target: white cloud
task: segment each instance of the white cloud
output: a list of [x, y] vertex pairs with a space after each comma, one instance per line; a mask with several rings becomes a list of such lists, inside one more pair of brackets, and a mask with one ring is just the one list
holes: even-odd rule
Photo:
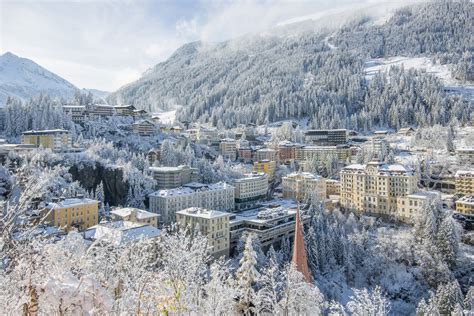
[[236, 37], [245, 33], [258, 32], [276, 25], [280, 22], [305, 15], [317, 13], [332, 7], [361, 1], [351, 0], [314, 0], [310, 1], [272, 0], [249, 1], [177, 0], [154, 1], [150, 0], [65, 0], [60, 1], [0, 0], [0, 53], [8, 51], [33, 60], [81, 88], [86, 87], [114, 91], [122, 85], [138, 78], [140, 74], [157, 63], [166, 59], [173, 51], [186, 42], [200, 40], [214, 42]]

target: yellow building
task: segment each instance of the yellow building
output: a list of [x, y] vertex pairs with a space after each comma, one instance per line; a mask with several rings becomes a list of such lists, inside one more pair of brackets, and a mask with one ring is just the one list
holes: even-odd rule
[[458, 172], [457, 170], [455, 177], [455, 181], [456, 193], [463, 195], [473, 195], [474, 193], [474, 170], [459, 170]]
[[466, 196], [461, 198], [456, 201], [456, 212], [467, 215], [474, 215], [474, 195], [470, 195], [472, 196]]
[[67, 199], [57, 202], [49, 203], [43, 212], [43, 216], [45, 223], [62, 228], [67, 231], [77, 228], [80, 231], [84, 230], [98, 223], [98, 201], [84, 198], [73, 198], [71, 199]]
[[427, 206], [431, 202], [440, 198], [440, 193], [436, 191], [425, 191], [421, 192], [418, 192], [401, 197], [398, 198], [397, 205], [397, 218], [402, 221], [409, 223], [418, 215], [419, 215], [423, 208]]
[[413, 171], [401, 165], [388, 165], [378, 162], [371, 162], [366, 165], [355, 164], [345, 167], [340, 173], [340, 181], [341, 185], [340, 192], [340, 202], [342, 208], [360, 213], [397, 217], [397, 202], [398, 198], [411, 194], [417, 191], [417, 178]]
[[283, 196], [285, 198], [297, 200], [303, 200], [315, 198], [319, 201], [324, 201], [326, 198], [326, 179], [316, 175], [310, 173], [304, 172], [298, 173], [293, 173], [286, 176], [282, 178]]
[[276, 170], [276, 161], [263, 160], [259, 161], [258, 161], [254, 162], [253, 171], [257, 173], [263, 173], [267, 174], [268, 178], [269, 181], [273, 181]]
[[115, 209], [111, 211], [112, 219], [115, 221], [129, 221], [135, 223], [144, 224], [148, 224], [154, 227], [157, 227], [159, 214], [152, 213], [145, 210], [134, 208], [128, 207], [130, 208], [121, 208]]
[[179, 226], [186, 228], [196, 229], [200, 231], [202, 235], [207, 237], [211, 249], [210, 252], [216, 259], [222, 256], [229, 257], [230, 243], [229, 221], [230, 213], [223, 212], [194, 207], [176, 212], [176, 220]]
[[72, 146], [72, 142], [71, 137], [69, 131], [60, 129], [54, 129], [56, 130], [25, 131], [22, 135], [22, 144], [33, 145], [37, 147], [49, 148], [55, 151], [65, 151], [69, 150]]

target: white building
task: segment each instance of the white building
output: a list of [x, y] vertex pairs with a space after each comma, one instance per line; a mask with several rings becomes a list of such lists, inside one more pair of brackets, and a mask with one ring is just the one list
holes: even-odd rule
[[189, 183], [180, 188], [165, 190], [160, 190], [149, 195], [150, 203], [150, 211], [161, 215], [160, 221], [164, 224], [169, 224], [176, 221], [175, 215], [177, 211], [192, 207], [198, 207], [221, 211], [233, 211], [235, 203], [234, 198], [234, 187], [222, 182], [212, 184]]
[[237, 209], [241, 209], [249, 207], [255, 204], [256, 200], [263, 199], [267, 196], [268, 189], [269, 187], [267, 174], [263, 173], [251, 173], [246, 175], [242, 178], [232, 181], [235, 188], [235, 200]]
[[156, 181], [156, 189], [170, 189], [179, 187], [187, 183], [194, 182], [198, 180], [198, 168], [192, 168], [186, 165], [181, 165], [177, 167], [149, 167], [153, 177]]
[[398, 219], [407, 223], [411, 223], [413, 219], [421, 213], [422, 209], [435, 200], [440, 199], [441, 195], [440, 192], [434, 191], [424, 191], [406, 195], [408, 196], [399, 197], [397, 203], [397, 215]]

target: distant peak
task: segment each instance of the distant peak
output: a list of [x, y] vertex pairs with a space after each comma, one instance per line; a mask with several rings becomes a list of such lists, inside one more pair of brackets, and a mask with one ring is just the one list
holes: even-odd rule
[[1, 57], [8, 58], [18, 58], [20, 57], [10, 52], [7, 52], [2, 55], [1, 56]]

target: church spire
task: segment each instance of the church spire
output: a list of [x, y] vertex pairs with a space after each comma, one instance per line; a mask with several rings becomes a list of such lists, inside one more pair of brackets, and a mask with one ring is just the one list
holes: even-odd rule
[[311, 277], [308, 266], [307, 259], [304, 242], [303, 229], [300, 216], [299, 207], [297, 209], [295, 228], [294, 240], [293, 251], [292, 264], [295, 266], [296, 270], [303, 274], [306, 280], [309, 284], [311, 281]]

